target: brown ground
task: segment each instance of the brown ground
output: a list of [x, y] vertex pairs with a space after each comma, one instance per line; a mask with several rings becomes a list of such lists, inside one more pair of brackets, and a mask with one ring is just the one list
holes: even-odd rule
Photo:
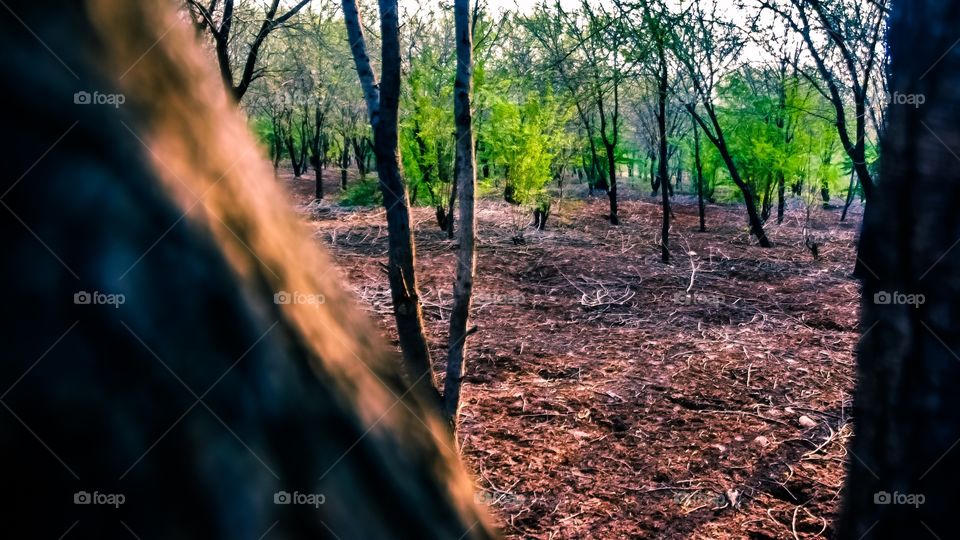
[[[678, 196], [671, 238], [673, 265], [659, 262], [660, 209], [651, 198], [634, 197], [621, 203], [621, 227], [610, 227], [604, 219], [606, 198], [566, 201], [545, 232], [525, 231], [526, 245], [514, 245], [513, 209], [496, 200], [481, 200], [479, 207], [479, 257], [472, 322], [480, 328], [468, 343], [469, 367], [460, 435], [464, 457], [475, 474], [481, 499], [490, 504], [509, 538], [809, 538], [831, 536], [838, 505], [850, 426], [849, 405], [854, 373], [853, 350], [856, 341], [858, 286], [851, 277], [858, 212], [849, 223], [838, 223], [839, 210], [817, 211], [820, 261], [814, 261], [802, 242], [802, 211], [792, 209], [783, 225], [767, 224], [775, 249], [761, 249], [748, 237], [742, 207], [708, 206], [708, 233], [697, 233], [696, 204]], [[385, 260], [386, 233], [383, 209], [344, 209], [328, 202], [312, 207], [313, 181], [281, 178], [293, 192], [298, 206], [319, 240], [331, 248], [350, 289], [377, 315], [388, 337], [392, 330], [387, 281], [378, 263]], [[421, 292], [438, 371], [442, 372], [454, 263], [454, 246], [437, 228], [430, 208], [413, 209]], [[335, 178], [330, 177], [326, 190], [336, 196]], [[695, 268], [691, 298], [686, 295]]]

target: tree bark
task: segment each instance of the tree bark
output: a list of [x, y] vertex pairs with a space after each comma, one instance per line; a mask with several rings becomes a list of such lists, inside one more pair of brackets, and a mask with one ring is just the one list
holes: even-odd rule
[[856, 175], [855, 171], [851, 173], [850, 183], [849, 181], [848, 191], [843, 209], [841, 215], [840, 220], [841, 222], [845, 221], [849, 208], [853, 202], [854, 194], [856, 187]]
[[861, 327], [863, 335], [858, 348], [858, 386], [854, 398], [855, 424], [839, 530], [839, 538], [890, 538], [953, 537], [956, 529], [957, 486], [960, 479], [960, 363], [956, 358], [960, 349], [960, 292], [956, 278], [960, 270], [960, 250], [954, 249], [960, 230], [955, 203], [960, 195], [960, 175], [955, 156], [960, 147], [960, 51], [951, 47], [960, 37], [960, 12], [953, 3], [930, 0], [893, 1], [889, 47], [893, 58], [891, 89], [904, 95], [926, 96], [924, 106], [890, 105], [888, 132], [883, 140], [881, 173], [864, 222], [859, 258], [863, 261]]
[[454, 5], [457, 60], [454, 99], [454, 112], [457, 136], [456, 145], [456, 182], [459, 186], [460, 227], [456, 282], [453, 291], [453, 305], [451, 309], [447, 367], [444, 389], [444, 411], [455, 431], [460, 401], [460, 392], [465, 369], [465, 359], [466, 339], [470, 333], [467, 329], [475, 268], [475, 202], [476, 166], [471, 104], [473, 68], [470, 0], [455, 0]]
[[658, 144], [658, 172], [662, 204], [661, 257], [661, 262], [668, 265], [670, 261], [669, 242], [670, 218], [671, 214], [668, 169], [666, 115], [666, 107], [668, 84], [666, 58], [662, 36], [657, 28], [657, 36], [655, 37], [659, 62], [657, 126], [659, 139]]
[[697, 177], [698, 215], [699, 213], [699, 228], [700, 232], [706, 232], [705, 215], [705, 208], [703, 188], [703, 174], [699, 131], [699, 127], [695, 122], [693, 128], [694, 134], [695, 156], [695, 165]]
[[432, 395], [439, 402], [424, 326], [415, 269], [415, 249], [410, 222], [408, 195], [401, 177], [398, 143], [398, 116], [401, 68], [398, 9], [396, 0], [380, 0], [381, 62], [381, 79], [379, 84], [370, 64], [356, 0], [343, 0], [344, 17], [351, 49], [366, 103], [374, 138], [374, 148], [379, 179], [388, 226], [388, 273], [395, 318], [401, 348], [412, 382], [427, 395]]
[[784, 219], [785, 205], [785, 176], [783, 171], [779, 171], [777, 178], [777, 194], [778, 198], [777, 209], [777, 220], [778, 224], [782, 224]]

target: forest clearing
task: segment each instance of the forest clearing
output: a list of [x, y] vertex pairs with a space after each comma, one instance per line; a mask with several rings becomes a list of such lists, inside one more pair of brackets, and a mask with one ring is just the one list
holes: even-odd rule
[[[783, 225], [769, 230], [776, 252], [752, 245], [737, 206], [708, 205], [708, 232], [699, 233], [696, 199], [675, 198], [676, 265], [661, 265], [656, 242], [658, 201], [627, 189], [619, 228], [604, 222], [604, 198], [588, 198], [580, 185], [546, 231], [527, 233], [524, 245], [515, 245], [511, 205], [498, 200], [478, 200], [478, 276], [473, 313], [475, 358], [466, 378], [460, 443], [481, 501], [488, 503], [510, 538], [792, 538], [792, 531], [831, 537], [844, 472], [854, 374], [853, 353], [857, 335], [858, 286], [853, 278], [853, 248], [860, 218], [857, 206], [846, 222], [839, 222], [840, 207], [817, 211], [818, 233], [829, 239], [816, 262], [803, 242], [803, 211], [791, 208]], [[395, 335], [387, 285], [378, 261], [387, 247], [382, 209], [313, 204], [314, 182], [281, 174], [314, 238], [329, 247], [350, 291], [380, 322], [385, 336]], [[435, 225], [430, 208], [414, 208], [413, 217], [422, 299], [429, 335], [444, 335], [451, 300], [445, 281], [454, 263], [452, 242]], [[327, 179], [335, 193], [338, 178]]]

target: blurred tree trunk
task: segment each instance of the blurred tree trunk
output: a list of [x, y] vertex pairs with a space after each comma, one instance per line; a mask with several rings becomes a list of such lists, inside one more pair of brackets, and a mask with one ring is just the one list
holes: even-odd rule
[[343, 0], [344, 17], [352, 53], [364, 95], [374, 138], [374, 152], [388, 225], [388, 273], [395, 317], [401, 349], [414, 386], [421, 388], [425, 395], [433, 395], [439, 401], [424, 326], [415, 269], [415, 248], [410, 222], [408, 195], [401, 177], [398, 143], [398, 112], [400, 95], [401, 65], [397, 0], [380, 0], [381, 62], [381, 78], [379, 84], [370, 64], [356, 0]]
[[880, 181], [875, 185], [860, 244], [863, 290], [861, 326], [863, 334], [858, 350], [858, 385], [854, 401], [855, 425], [839, 532], [840, 538], [891, 538], [956, 537], [957, 487], [960, 483], [960, 325], [960, 249], [955, 249], [960, 230], [956, 207], [960, 194], [960, 172], [956, 157], [960, 149], [960, 50], [953, 46], [960, 37], [960, 11], [955, 3], [931, 0], [893, 1], [890, 38], [892, 65], [891, 91], [904, 95], [926, 97], [923, 106], [890, 104], [889, 127], [883, 142]]

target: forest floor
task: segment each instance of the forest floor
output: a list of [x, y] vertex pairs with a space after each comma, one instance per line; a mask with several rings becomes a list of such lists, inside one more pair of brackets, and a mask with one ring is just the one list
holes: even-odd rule
[[[860, 211], [841, 224], [837, 208], [815, 211], [813, 233], [823, 243], [816, 261], [803, 244], [803, 210], [792, 208], [781, 226], [772, 218], [766, 228], [775, 248], [759, 248], [748, 234], [743, 207], [708, 205], [706, 233], [697, 232], [697, 203], [688, 197], [676, 197], [671, 238], [672, 265], [660, 263], [660, 208], [655, 199], [627, 190], [620, 207], [621, 226], [608, 225], [606, 196], [587, 197], [582, 186], [573, 186], [578, 198], [564, 201], [543, 232], [524, 229], [525, 244], [515, 244], [516, 222], [530, 221], [499, 200], [485, 198], [478, 203], [479, 243], [472, 322], [479, 330], [470, 338], [460, 437], [463, 454], [481, 495], [509, 538], [808, 538], [832, 536], [840, 498], [850, 424], [859, 293], [852, 273]], [[347, 285], [374, 315], [389, 340], [394, 337], [388, 285], [379, 263], [385, 260], [387, 238], [383, 208], [346, 208], [327, 202], [312, 206], [313, 180], [281, 176], [318, 240], [331, 249]], [[421, 295], [438, 371], [442, 372], [455, 261], [455, 245], [437, 228], [431, 207], [413, 209]], [[329, 177], [326, 192], [337, 194], [336, 179]]]

